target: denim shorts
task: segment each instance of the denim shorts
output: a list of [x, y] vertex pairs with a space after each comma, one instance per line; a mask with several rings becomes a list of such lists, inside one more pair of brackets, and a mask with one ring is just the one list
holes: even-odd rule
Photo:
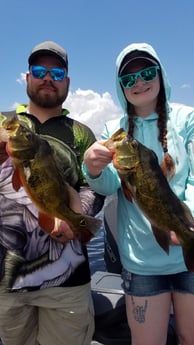
[[167, 292], [172, 292], [187, 293], [194, 294], [194, 273], [187, 271], [179, 273], [167, 275], [139, 275], [123, 270], [121, 276], [123, 280], [122, 287], [124, 291], [127, 295], [139, 296], [140, 297], [151, 296], [156, 295]]

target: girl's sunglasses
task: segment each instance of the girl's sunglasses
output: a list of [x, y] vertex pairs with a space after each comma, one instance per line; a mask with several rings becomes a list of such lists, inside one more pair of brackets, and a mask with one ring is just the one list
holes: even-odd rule
[[51, 76], [54, 81], [61, 81], [67, 76], [67, 72], [65, 69], [59, 68], [47, 68], [43, 66], [31, 66], [30, 68], [30, 72], [33, 76], [35, 78], [39, 79], [43, 79], [46, 75], [49, 72]]
[[126, 74], [128, 75], [124, 75], [118, 78], [119, 82], [121, 83], [124, 88], [129, 88], [133, 87], [136, 83], [137, 82], [137, 78], [139, 77], [145, 82], [150, 82], [154, 80], [156, 78], [157, 74], [157, 70], [160, 70], [160, 67], [155, 65], [141, 70], [137, 72]]

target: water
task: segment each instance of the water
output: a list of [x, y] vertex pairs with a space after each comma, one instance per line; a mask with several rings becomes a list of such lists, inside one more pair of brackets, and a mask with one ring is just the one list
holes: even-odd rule
[[91, 274], [93, 274], [97, 271], [106, 271], [106, 269], [104, 261], [104, 227], [102, 226], [97, 235], [88, 243], [87, 247], [88, 251], [89, 259]]
[[102, 220], [102, 225], [99, 231], [95, 237], [89, 242], [87, 246], [88, 250], [91, 273], [92, 274], [93, 274], [97, 271], [107, 271], [104, 260], [104, 239], [106, 235], [105, 236], [104, 221], [104, 211], [106, 207], [106, 220], [111, 224], [116, 224], [116, 213], [117, 201], [116, 194], [113, 194], [113, 195], [106, 197], [103, 209], [102, 209], [96, 217]]
[[106, 269], [104, 261], [104, 233], [105, 235], [103, 219], [104, 214], [103, 209], [96, 217], [102, 220], [102, 225], [98, 232], [96, 236], [91, 240], [90, 241], [87, 246], [89, 258], [90, 268], [92, 276], [96, 271], [106, 271]]
[[[89, 259], [91, 274], [92, 275], [97, 271], [106, 271], [104, 260], [104, 226], [102, 226], [96, 236], [88, 243], [87, 247], [88, 251]], [[95, 340], [92, 340], [91, 345], [103, 345], [103, 344]]]

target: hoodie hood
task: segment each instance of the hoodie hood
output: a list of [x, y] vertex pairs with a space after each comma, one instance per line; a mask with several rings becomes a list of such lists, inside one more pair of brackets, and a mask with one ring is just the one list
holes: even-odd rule
[[149, 54], [150, 58], [152, 58], [157, 61], [161, 69], [162, 78], [166, 96], [167, 103], [166, 106], [168, 110], [169, 106], [168, 108], [168, 102], [170, 99], [171, 88], [169, 83], [167, 77], [165, 70], [161, 63], [159, 58], [152, 46], [146, 43], [134, 43], [129, 45], [122, 50], [118, 56], [116, 60], [116, 87], [118, 98], [123, 109], [125, 115], [127, 115], [127, 102], [125, 97], [120, 83], [118, 79], [120, 68], [123, 61], [126, 56], [130, 53], [137, 51]]

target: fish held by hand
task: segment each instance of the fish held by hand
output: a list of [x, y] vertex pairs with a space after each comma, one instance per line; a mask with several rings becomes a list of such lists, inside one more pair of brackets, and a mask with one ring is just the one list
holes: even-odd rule
[[156, 240], [166, 253], [169, 253], [169, 246], [171, 242], [170, 236], [170, 232], [174, 231], [182, 247], [184, 259], [186, 266], [189, 270], [194, 272], [194, 219], [190, 210], [185, 203], [178, 198], [172, 190], [159, 164], [158, 159], [155, 153], [127, 134], [123, 129], [120, 129], [110, 137], [104, 144], [107, 148], [113, 152], [113, 163], [120, 177], [123, 191], [127, 199], [131, 202], [134, 200], [151, 224], [154, 235]]
[[23, 122], [16, 117], [4, 122], [0, 129], [0, 141], [2, 136], [7, 141], [6, 148], [8, 154], [12, 159], [15, 169], [13, 174], [12, 183], [15, 190], [19, 190], [21, 186], [25, 189], [26, 193], [39, 210], [38, 221], [42, 229], [49, 233], [55, 228], [55, 218], [66, 221], [74, 233], [76, 238], [79, 238], [83, 243], [87, 243], [97, 232], [101, 225], [101, 220], [74, 211], [70, 205], [72, 189], [77, 184], [79, 173], [79, 169], [76, 156], [69, 146], [57, 139], [46, 135], [39, 135], [37, 134]]

